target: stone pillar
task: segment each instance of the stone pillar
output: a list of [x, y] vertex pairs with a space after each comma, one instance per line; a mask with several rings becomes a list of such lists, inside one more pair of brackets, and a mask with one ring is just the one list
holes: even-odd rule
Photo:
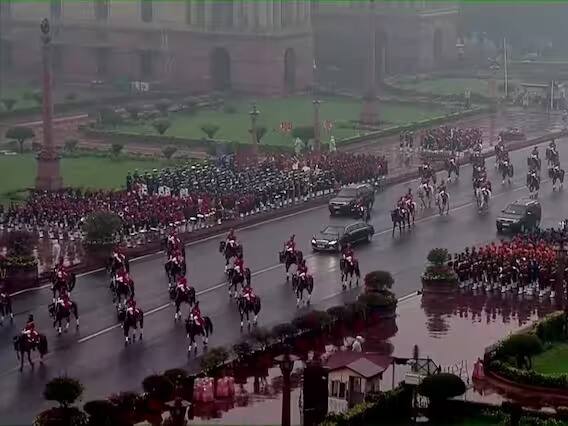
[[371, 21], [369, 28], [370, 43], [369, 44], [367, 86], [366, 94], [364, 95], [363, 106], [360, 120], [363, 124], [370, 125], [374, 125], [378, 124], [378, 105], [376, 81], [376, 30], [370, 17]]
[[45, 190], [56, 190], [62, 188], [62, 179], [60, 173], [60, 158], [53, 144], [53, 111], [52, 88], [51, 59], [51, 32], [48, 19], [44, 19], [41, 24], [42, 40], [42, 55], [43, 105], [42, 113], [43, 127], [43, 141], [42, 148], [37, 157], [37, 166], [36, 189]]
[[242, 5], [240, 0], [234, 0], [233, 3], [233, 27], [237, 29], [240, 28], [242, 23], [241, 18], [241, 11]]
[[282, 0], [273, 0], [273, 29], [276, 31], [280, 30], [282, 26]]
[[213, 2], [204, 2], [204, 28], [207, 29], [211, 29], [212, 25], [213, 11]]
[[274, 5], [272, 0], [268, 0], [266, 3], [266, 13], [267, 29], [271, 32], [273, 32], [274, 26], [274, 14], [273, 9], [274, 11]]

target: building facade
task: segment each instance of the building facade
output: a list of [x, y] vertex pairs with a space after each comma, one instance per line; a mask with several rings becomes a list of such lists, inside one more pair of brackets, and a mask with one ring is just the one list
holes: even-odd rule
[[[323, 84], [366, 90], [371, 82], [379, 82], [384, 76], [408, 73], [427, 72], [440, 68], [457, 61], [458, 55], [456, 44], [458, 38], [459, 10], [457, 2], [416, 0], [384, 1], [363, 0], [359, 1], [315, 2], [312, 12], [315, 41], [315, 53], [318, 63], [318, 77]], [[370, 61], [374, 61], [374, 66], [370, 66]]]
[[[39, 22], [45, 17], [50, 18], [53, 30], [53, 68], [57, 79], [69, 82], [113, 81], [117, 80], [142, 81], [190, 92], [231, 89], [238, 92], [266, 95], [281, 95], [305, 89], [312, 85], [314, 74], [324, 82], [334, 81], [341, 86], [353, 86], [365, 81], [371, 46], [375, 46], [376, 79], [390, 73], [427, 71], [450, 60], [455, 50], [457, 9], [446, 2], [438, 7], [426, 1], [352, 2], [324, 2], [301, 0], [244, 0], [222, 1], [187, 0], [52, 0], [29, 2], [2, 0], [0, 4], [1, 67], [5, 77], [38, 78], [40, 62]], [[372, 35], [377, 43], [370, 43]]]
[[258, 2], [246, 1], [214, 1], [191, 0], [181, 1], [57, 0], [30, 2], [18, 2], [2, 0], [2, 43], [4, 72], [8, 75], [37, 75], [39, 63], [39, 22], [45, 17], [50, 18], [53, 30], [53, 68], [58, 78], [70, 82], [109, 81], [120, 79], [148, 82], [177, 88], [184, 91], [201, 92], [218, 89], [232, 89], [238, 92], [278, 95], [303, 89], [311, 84], [313, 73], [313, 47], [309, 4], [302, 1], [274, 0]]

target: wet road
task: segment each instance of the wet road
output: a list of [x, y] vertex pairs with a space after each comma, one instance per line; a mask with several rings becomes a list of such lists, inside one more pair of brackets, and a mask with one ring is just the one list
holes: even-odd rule
[[[115, 312], [108, 289], [108, 280], [103, 271], [81, 277], [73, 294], [81, 313], [81, 328], [58, 338], [50, 327], [46, 307], [50, 300], [50, 291], [44, 290], [27, 293], [14, 298], [14, 307], [17, 313], [14, 326], [0, 327], [0, 424], [29, 423], [33, 416], [48, 405], [42, 399], [43, 386], [52, 377], [64, 374], [80, 379], [86, 387], [84, 401], [107, 396], [113, 391], [139, 390], [142, 379], [149, 374], [180, 366], [191, 368], [197, 365], [194, 359], [188, 360], [183, 325], [173, 323], [173, 309], [169, 304], [166, 281], [163, 270], [164, 255], [152, 255], [133, 262], [132, 273], [135, 280], [138, 304], [146, 313], [144, 341], [124, 349], [122, 332], [116, 324]], [[446, 247], [452, 251], [461, 249], [465, 246], [495, 239], [495, 216], [507, 203], [528, 194], [524, 186], [528, 148], [511, 154], [517, 174], [511, 187], [502, 187], [495, 177], [493, 198], [488, 214], [481, 215], [476, 211], [471, 188], [471, 167], [463, 167], [460, 181], [450, 186], [451, 211], [449, 216], [440, 217], [427, 212], [420, 212], [413, 231], [392, 237], [389, 211], [398, 197], [410, 186], [416, 188], [416, 182], [393, 186], [377, 196], [372, 220], [376, 233], [372, 243], [356, 248], [363, 275], [374, 268], [392, 271], [396, 282], [393, 290], [400, 297], [418, 290], [427, 252], [434, 246]], [[317, 307], [326, 308], [355, 298], [357, 290], [341, 292], [338, 255], [329, 254], [310, 255], [309, 242], [313, 233], [330, 221], [326, 206], [314, 209], [237, 232], [244, 245], [246, 263], [253, 272], [252, 284], [264, 304], [259, 320], [261, 326], [271, 326], [291, 319], [296, 314], [295, 299], [285, 279], [284, 268], [277, 263], [277, 253], [285, 239], [294, 232], [299, 246], [308, 256], [308, 266], [315, 279], [315, 288], [312, 298]], [[220, 237], [191, 245], [187, 250], [190, 283], [197, 289], [203, 314], [211, 317], [216, 328], [209, 346], [234, 344], [240, 337], [236, 307], [229, 302], [223, 275], [223, 260], [217, 250]], [[23, 373], [18, 372], [16, 357], [11, 345], [11, 338], [23, 325], [28, 314], [33, 312], [41, 332], [48, 334], [50, 353], [43, 367], [37, 364], [34, 372], [27, 365]], [[562, 192], [553, 194], [550, 183], [545, 182], [541, 190], [540, 199], [543, 205], [543, 225], [554, 225], [560, 220], [567, 205], [568, 197]], [[558, 141], [561, 159], [568, 159], [568, 140]], [[492, 158], [488, 163], [490, 176], [494, 175]], [[349, 222], [349, 219], [333, 219], [332, 222]]]

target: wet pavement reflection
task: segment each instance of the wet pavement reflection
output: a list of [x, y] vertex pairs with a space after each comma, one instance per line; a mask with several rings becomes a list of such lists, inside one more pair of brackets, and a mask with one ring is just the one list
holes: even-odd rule
[[[554, 311], [554, 304], [549, 300], [497, 294], [474, 294], [470, 292], [457, 292], [453, 294], [428, 294], [407, 299], [399, 304], [397, 319], [383, 320], [358, 333], [364, 336], [363, 351], [388, 356], [411, 357], [414, 345], [418, 345], [421, 358], [429, 358], [444, 371], [449, 371], [461, 376], [470, 385], [474, 362], [483, 355], [485, 348], [510, 333]], [[196, 403], [193, 409], [193, 416], [198, 422], [206, 424], [273, 424], [279, 422], [281, 406], [281, 377], [279, 368], [268, 368], [265, 373], [235, 379], [235, 396], [229, 400], [218, 400], [213, 403]], [[300, 424], [301, 389], [300, 385], [302, 362], [297, 362], [293, 381], [292, 402], [292, 424]], [[390, 390], [394, 379], [395, 384], [402, 380], [409, 369], [403, 366], [396, 366], [393, 377], [392, 366], [384, 372], [381, 390]], [[492, 390], [484, 389], [481, 394], [470, 389], [466, 398], [492, 403], [499, 403], [503, 398]]]

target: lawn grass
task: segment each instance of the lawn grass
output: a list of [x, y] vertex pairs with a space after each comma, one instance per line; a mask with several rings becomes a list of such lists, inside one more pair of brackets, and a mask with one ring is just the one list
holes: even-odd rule
[[[425, 94], [444, 95], [463, 95], [468, 88], [472, 93], [476, 93], [485, 96], [489, 96], [489, 79], [465, 78], [440, 78], [419, 80], [406, 78], [402, 78], [394, 83], [395, 85], [405, 89], [411, 89]], [[513, 87], [513, 85], [518, 85], [519, 82], [515, 80], [510, 80], [509, 84]], [[502, 79], [498, 80], [498, 84], [502, 83]]]
[[541, 374], [554, 375], [568, 374], [568, 344], [556, 344], [537, 356], [533, 360], [533, 369]]
[[[125, 186], [125, 179], [128, 172], [137, 169], [141, 171], [156, 168], [161, 168], [172, 164], [163, 159], [149, 160], [117, 159], [98, 157], [81, 157], [77, 158], [62, 158], [61, 163], [61, 171], [65, 186], [90, 188], [113, 189], [118, 189]], [[7, 202], [7, 193], [24, 190], [34, 186], [36, 173], [36, 161], [33, 153], [13, 156], [0, 156], [0, 202]]]
[[[248, 98], [226, 102], [236, 109], [234, 113], [209, 110], [201, 110], [192, 115], [182, 112], [169, 114], [172, 125], [165, 135], [186, 138], [200, 139], [205, 136], [201, 129], [202, 124], [210, 123], [221, 126], [214, 139], [244, 142], [250, 142], [250, 120], [249, 113], [252, 101]], [[292, 136], [280, 133], [281, 122], [291, 122], [294, 127], [310, 125], [313, 123], [313, 106], [311, 97], [294, 97], [262, 100], [256, 103], [261, 114], [257, 118], [258, 126], [265, 126], [268, 130], [261, 143], [271, 145], [293, 145]], [[322, 137], [326, 140], [333, 134], [337, 140], [356, 135], [358, 131], [344, 126], [351, 120], [359, 120], [362, 102], [356, 100], [341, 98], [333, 99], [323, 99], [320, 108], [320, 119], [334, 122], [334, 127], [330, 134], [324, 130]], [[397, 125], [427, 119], [450, 112], [442, 106], [438, 107], [395, 103], [379, 103], [379, 118], [387, 125]], [[150, 122], [140, 123], [131, 122], [117, 127], [116, 131], [125, 133], [149, 135], [157, 135]]]
[[[2, 92], [0, 96], [0, 100], [5, 99], [13, 99], [17, 101], [15, 105], [13, 106], [13, 110], [25, 109], [26, 108], [38, 107], [38, 103], [33, 99], [26, 99], [26, 95], [31, 94], [34, 92], [39, 90], [39, 88], [28, 87], [22, 86], [6, 85], [2, 85]], [[5, 111], [4, 105], [0, 103], [0, 111]]]

